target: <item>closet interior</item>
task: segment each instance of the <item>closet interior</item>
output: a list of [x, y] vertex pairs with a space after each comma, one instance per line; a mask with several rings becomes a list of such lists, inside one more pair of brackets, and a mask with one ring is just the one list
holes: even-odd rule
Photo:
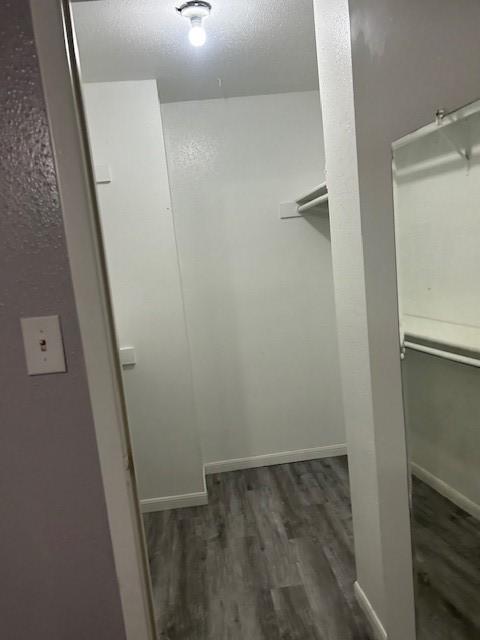
[[412, 518], [419, 639], [443, 637], [469, 640], [480, 635], [480, 619], [476, 603], [480, 580], [480, 484], [478, 478], [480, 403], [478, 376], [480, 364], [480, 297], [474, 282], [480, 266], [478, 199], [480, 195], [480, 104], [476, 103], [451, 114], [439, 112], [435, 122], [393, 144], [393, 170], [401, 347], [405, 409], [410, 470], [412, 474]]
[[[337, 346], [327, 187], [312, 3], [306, 0], [276, 6], [269, 0], [252, 5], [256, 28], [250, 31], [232, 22], [227, 2], [215, 2], [204, 23], [208, 38], [202, 48], [189, 45], [187, 24], [169, 2], [134, 2], [122, 5], [113, 0], [74, 3], [73, 15], [79, 51], [83, 94], [118, 341], [140, 499], [149, 552], [155, 610], [160, 638], [276, 638], [288, 633], [317, 638], [333, 624], [342, 638], [368, 637], [353, 594], [354, 566], [345, 436]], [[335, 615], [329, 622], [319, 604], [327, 594]]]
[[[222, 0], [181, 2], [152, 0], [89, 0], [71, 2], [80, 65], [81, 89], [129, 423], [150, 571], [158, 637], [171, 640], [276, 639], [369, 640], [386, 637], [380, 618], [391, 616], [383, 599], [385, 576], [385, 496], [374, 483], [386, 476], [406, 493], [406, 467], [377, 475], [375, 448], [385, 435], [370, 405], [342, 400], [342, 381], [354, 397], [363, 393], [345, 352], [341, 372], [336, 317], [343, 319], [344, 349], [354, 329], [370, 331], [370, 325], [353, 322], [358, 312], [367, 315], [363, 275], [356, 273], [361, 294], [335, 307], [335, 291], [346, 292], [345, 273], [330, 235], [331, 219], [341, 228], [345, 251], [348, 220], [338, 206], [333, 219], [334, 189], [328, 188], [313, 0]], [[390, 323], [402, 373], [410, 469], [418, 631], [421, 639], [480, 638], [480, 619], [474, 605], [479, 585], [480, 491], [477, 477], [479, 404], [476, 386], [480, 354], [479, 295], [471, 295], [480, 262], [478, 247], [478, 153], [480, 120], [475, 106], [452, 115], [439, 111], [435, 123], [393, 144], [393, 168], [400, 332]], [[375, 600], [376, 614], [356, 576], [345, 414], [349, 417], [349, 447], [373, 462], [362, 484], [363, 497], [354, 513], [361, 539], [361, 569]], [[375, 424], [370, 431], [352, 428], [356, 419]], [[361, 241], [351, 263], [364, 267]], [[368, 361], [369, 336], [360, 338]], [[352, 406], [365, 408], [364, 415], [353, 415]]]

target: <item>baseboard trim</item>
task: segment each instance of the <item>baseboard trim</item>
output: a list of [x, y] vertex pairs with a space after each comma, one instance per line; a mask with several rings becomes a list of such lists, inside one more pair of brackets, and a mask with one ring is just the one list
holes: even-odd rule
[[200, 492], [155, 498], [143, 499], [139, 502], [142, 513], [168, 510], [209, 504], [205, 476], [210, 474], [288, 463], [344, 455], [348, 452], [345, 444], [313, 448], [275, 453], [245, 458], [234, 459], [212, 462], [204, 464], [204, 490]]
[[274, 453], [250, 457], [210, 462], [204, 465], [205, 471], [207, 475], [244, 469], [303, 461], [321, 458], [338, 456], [347, 454], [347, 448], [346, 444], [340, 444], [321, 447]]
[[370, 625], [375, 637], [375, 640], [388, 640], [388, 636], [384, 627], [375, 611], [365, 593], [357, 581], [354, 582], [354, 592], [358, 603], [366, 618]]
[[188, 507], [206, 505], [208, 502], [208, 495], [206, 490], [200, 492], [155, 498], [144, 499], [140, 501], [140, 505], [142, 513], [168, 510]]
[[465, 511], [480, 521], [480, 505], [476, 503], [430, 472], [412, 461], [411, 466], [412, 474], [428, 485], [457, 506]]

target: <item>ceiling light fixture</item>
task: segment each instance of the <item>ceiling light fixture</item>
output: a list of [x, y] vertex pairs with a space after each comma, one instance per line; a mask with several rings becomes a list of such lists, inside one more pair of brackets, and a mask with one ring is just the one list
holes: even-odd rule
[[189, 0], [176, 9], [180, 14], [180, 15], [190, 20], [191, 27], [189, 34], [189, 39], [191, 44], [196, 47], [203, 46], [206, 41], [206, 33], [203, 24], [203, 20], [210, 15], [211, 9], [211, 3], [201, 0]]

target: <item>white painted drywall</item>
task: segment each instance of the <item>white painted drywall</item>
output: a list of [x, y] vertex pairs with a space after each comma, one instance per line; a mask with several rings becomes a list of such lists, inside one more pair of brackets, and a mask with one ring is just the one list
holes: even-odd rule
[[354, 103], [350, 44], [350, 26], [347, 1], [316, 0], [314, 5], [317, 35], [317, 47], [328, 184], [332, 239], [332, 254], [343, 401], [345, 416], [352, 504], [357, 580], [377, 617], [386, 626], [386, 608], [380, 518], [380, 506], [372, 400], [364, 268], [355, 131]]
[[[480, 349], [480, 287], [476, 286], [474, 274], [480, 273], [480, 218], [478, 214], [480, 199], [480, 116], [475, 114], [457, 123], [420, 137], [395, 150], [394, 173], [395, 203], [395, 220], [401, 325], [403, 331], [418, 333], [428, 338], [442, 340], [467, 348]], [[467, 162], [454, 147], [468, 149], [472, 160]]]
[[[404, 426], [400, 379], [391, 164], [391, 145], [394, 140], [432, 121], [438, 107], [449, 110], [478, 99], [480, 67], [478, 33], [480, 6], [476, 0], [461, 0], [455, 4], [430, 0], [414, 3], [407, 0], [356, 0], [353, 4], [343, 0], [315, 0], [317, 36], [328, 178], [332, 205], [332, 218], [344, 216], [339, 236], [332, 225], [333, 258], [335, 267], [337, 309], [342, 367], [342, 378], [350, 460], [355, 490], [353, 497], [358, 574], [364, 591], [378, 612], [391, 640], [414, 639], [413, 608]], [[370, 558], [365, 540], [371, 533], [381, 544]], [[375, 516], [371, 523], [359, 513], [368, 508]], [[344, 247], [338, 261], [335, 257], [335, 246]], [[350, 438], [355, 426], [355, 442]]]
[[205, 463], [345, 443], [339, 379], [328, 217], [279, 220], [279, 202], [291, 200], [324, 180], [322, 125], [318, 91], [168, 104], [161, 106], [192, 356], [196, 401]]
[[458, 494], [480, 507], [480, 480], [478, 470], [480, 447], [480, 396], [479, 391], [480, 373], [478, 369], [413, 351], [408, 351], [404, 363], [404, 377], [409, 455], [413, 463], [444, 484], [453, 495]]
[[137, 81], [87, 84], [83, 88], [94, 163], [111, 167], [112, 183], [97, 185], [101, 217], [117, 330], [120, 346], [135, 346], [138, 364], [124, 371], [124, 380], [140, 495], [141, 499], [156, 498], [203, 491], [202, 462], [196, 425], [190, 364], [164, 149], [160, 109], [155, 81]]
[[[419, 138], [395, 151], [395, 217], [400, 316], [403, 331], [439, 342], [445, 341], [461, 348], [480, 350], [480, 297], [475, 275], [480, 273], [480, 218], [478, 214], [480, 199], [480, 116], [476, 115], [455, 125]], [[404, 378], [410, 461], [447, 485], [451, 489], [480, 506], [480, 481], [478, 470], [480, 447], [480, 395], [478, 391], [480, 372], [474, 368], [407, 350], [404, 365]], [[472, 159], [468, 164], [454, 148], [469, 147]]]

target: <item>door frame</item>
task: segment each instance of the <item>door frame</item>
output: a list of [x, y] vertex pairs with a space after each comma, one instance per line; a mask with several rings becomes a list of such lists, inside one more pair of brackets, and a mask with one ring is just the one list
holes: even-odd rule
[[69, 259], [86, 369], [115, 565], [127, 640], [155, 640], [155, 631], [152, 592], [146, 547], [135, 478], [124, 392], [111, 303], [92, 163], [90, 157], [86, 125], [81, 95], [77, 53], [69, 0], [30, 0], [34, 34], [48, 116]]

